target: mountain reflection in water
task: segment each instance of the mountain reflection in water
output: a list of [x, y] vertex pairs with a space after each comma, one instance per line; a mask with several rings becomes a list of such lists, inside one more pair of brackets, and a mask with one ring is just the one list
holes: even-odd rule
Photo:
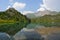
[[22, 30], [15, 34], [14, 38], [16, 39], [14, 40], [42, 40], [42, 38], [40, 34], [33, 29], [31, 29], [23, 28]]
[[0, 40], [10, 40], [10, 36], [6, 33], [2, 32], [0, 32]]
[[[29, 24], [27, 27], [20, 30], [19, 32], [16, 33], [14, 36], [11, 37], [11, 35], [9, 36], [8, 34], [5, 33], [0, 33], [0, 40], [60, 40], [60, 30], [57, 30], [57, 27], [55, 28], [55, 27], [51, 27], [49, 28], [49, 27], [45, 27], [38, 24], [38, 25], [37, 24]], [[48, 32], [48, 34], [41, 34], [41, 33], [38, 33], [42, 31], [42, 33], [46, 32], [47, 33]], [[39, 32], [37, 32], [37, 30], [35, 30], [39, 28], [39, 30], [38, 30]], [[44, 32], [43, 32], [43, 29], [44, 29]], [[49, 31], [48, 29], [50, 29]], [[53, 31], [54, 30], [54, 32]], [[41, 30], [42, 29], [42, 30]], [[53, 29], [53, 30], [52, 29]], [[48, 31], [47, 30], [48, 30]]]

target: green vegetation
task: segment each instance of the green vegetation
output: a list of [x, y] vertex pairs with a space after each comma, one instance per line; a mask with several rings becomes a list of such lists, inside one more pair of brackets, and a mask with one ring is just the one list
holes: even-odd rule
[[31, 19], [31, 23], [34, 23], [46, 26], [46, 27], [50, 27], [55, 26], [60, 27], [60, 13], [59, 13], [55, 15], [44, 15], [44, 16]]
[[13, 35], [17, 32], [20, 31], [23, 27], [27, 27], [25, 26], [29, 23], [29, 19], [25, 16], [23, 15], [19, 12], [13, 8], [9, 8], [9, 9], [3, 12], [0, 12], [0, 32], [5, 32], [11, 35]]
[[[56, 14], [56, 15], [45, 15], [40, 17], [32, 18], [31, 19], [28, 19], [26, 16], [21, 14], [21, 13], [16, 10], [14, 8], [9, 8], [9, 9], [3, 12], [0, 12], [0, 32], [5, 32], [8, 33], [8, 34], [13, 35], [17, 32], [20, 31], [23, 27], [26, 27], [28, 23], [28, 24], [30, 23], [34, 26], [37, 24], [37, 25], [42, 25], [47, 27], [57, 26], [57, 27], [60, 27], [60, 13]], [[28, 25], [30, 29], [32, 26], [31, 25]], [[30, 21], [32, 21], [30, 22]], [[33, 24], [34, 24], [34, 25]]]

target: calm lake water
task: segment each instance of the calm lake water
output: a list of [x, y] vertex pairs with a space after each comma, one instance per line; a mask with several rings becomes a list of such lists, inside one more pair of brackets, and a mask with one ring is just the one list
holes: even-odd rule
[[13, 36], [12, 37], [5, 33], [0, 33], [0, 40], [46, 40], [47, 37], [47, 39], [48, 40], [60, 40], [60, 33], [59, 32], [57, 33], [53, 33], [48, 35], [47, 34], [45, 39], [41, 34], [36, 31], [35, 30], [35, 29], [40, 28], [46, 28], [44, 26], [37, 24], [31, 24], [33, 23], [29, 24], [28, 23], [27, 27], [22, 29]]
[[29, 24], [28, 24], [26, 28], [31, 29], [40, 28], [44, 28], [45, 26], [39, 24], [35, 24], [31, 23]]
[[14, 40], [41, 40], [42, 38], [40, 34], [36, 31], [34, 29], [30, 29], [24, 28], [22, 30], [15, 34], [14, 38], [16, 39]]
[[[15, 34], [14, 38], [17, 40], [46, 40], [47, 37], [47, 39], [48, 40], [60, 40], [60, 33], [55, 32], [57, 33], [48, 34], [50, 35], [44, 35], [44, 36], [43, 38], [42, 35], [40, 34], [36, 31], [35, 30], [35, 29], [40, 28], [45, 28], [45, 26], [37, 24], [31, 24], [33, 23], [29, 24], [28, 23], [27, 27], [22, 29], [22, 30]], [[46, 38], [44, 38], [45, 36], [46, 36]]]

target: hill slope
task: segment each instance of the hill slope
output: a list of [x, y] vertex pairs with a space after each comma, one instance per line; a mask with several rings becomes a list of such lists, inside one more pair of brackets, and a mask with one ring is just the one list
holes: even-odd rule
[[55, 15], [46, 15], [39, 17], [32, 19], [31, 18], [31, 23], [34, 23], [42, 25], [49, 27], [52, 26], [56, 26], [60, 27], [60, 13], [59, 13]]
[[0, 12], [0, 32], [6, 32], [12, 35], [13, 35], [24, 27], [27, 27], [25, 26], [29, 23], [29, 19], [25, 16], [23, 15], [19, 12], [13, 8], [9, 8], [9, 9], [3, 12]]

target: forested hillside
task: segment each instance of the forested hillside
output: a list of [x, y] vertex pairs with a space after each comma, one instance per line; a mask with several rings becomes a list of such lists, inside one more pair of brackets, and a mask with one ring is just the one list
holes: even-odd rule
[[29, 19], [25, 16], [23, 15], [19, 12], [13, 8], [9, 8], [9, 9], [3, 12], [0, 12], [0, 32], [5, 32], [10, 34], [13, 35], [17, 32], [20, 31], [23, 27], [27, 27], [25, 26], [29, 23]]

